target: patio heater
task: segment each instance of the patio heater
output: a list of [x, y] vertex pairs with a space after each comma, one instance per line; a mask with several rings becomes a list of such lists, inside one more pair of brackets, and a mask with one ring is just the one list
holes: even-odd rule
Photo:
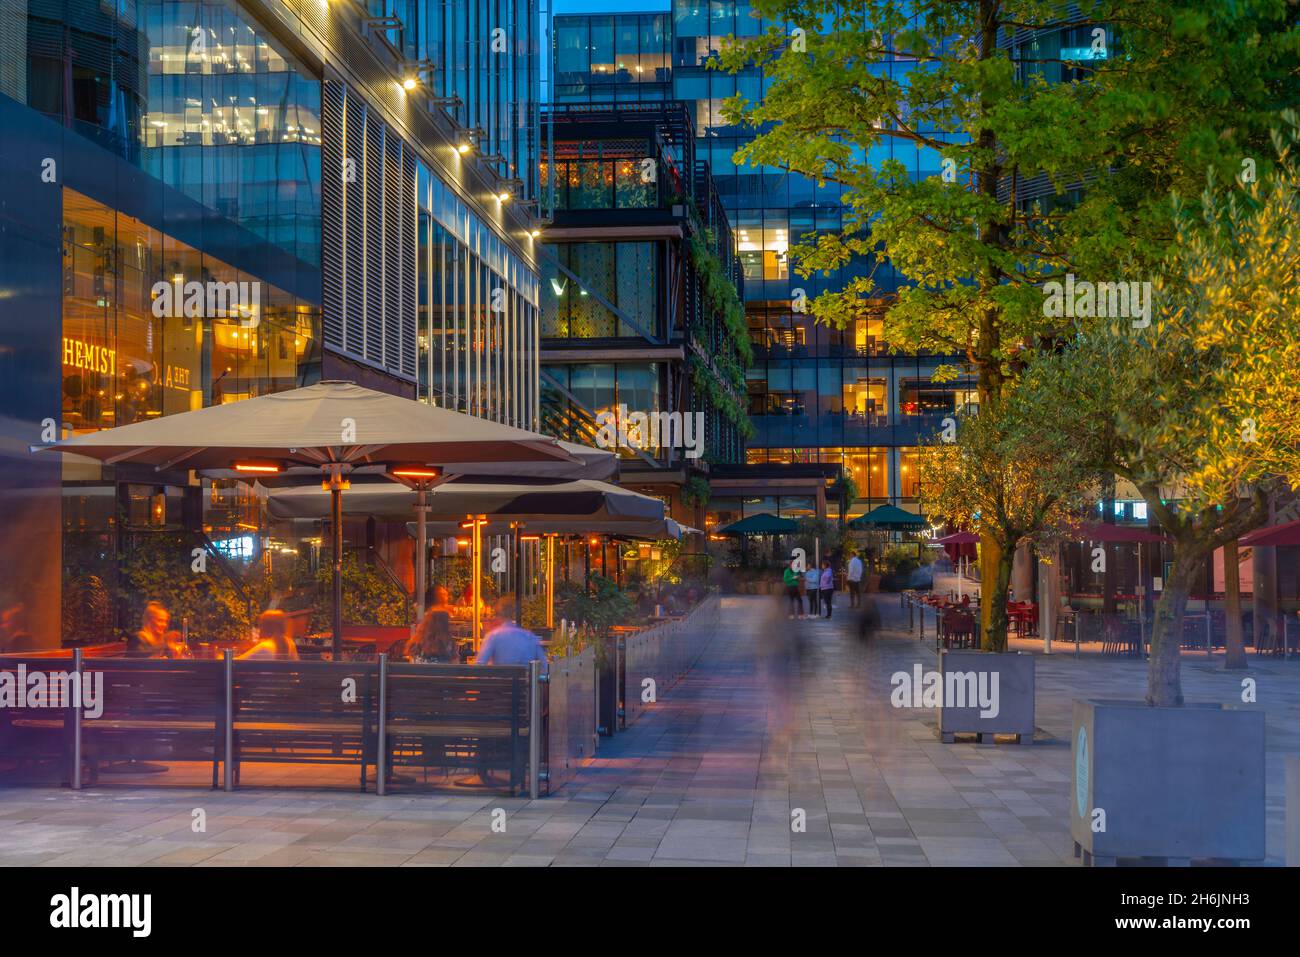
[[415, 594], [416, 610], [415, 617], [417, 622], [423, 617], [425, 606], [428, 561], [426, 524], [429, 511], [428, 491], [445, 481], [441, 468], [421, 465], [405, 465], [391, 468], [388, 475], [417, 492], [415, 510], [417, 517], [415, 576]]

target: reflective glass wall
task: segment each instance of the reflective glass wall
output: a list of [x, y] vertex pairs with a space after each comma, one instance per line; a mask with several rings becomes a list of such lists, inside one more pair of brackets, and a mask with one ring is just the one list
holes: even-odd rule
[[234, 0], [113, 0], [107, 3], [84, 0], [45, 0], [27, 7], [25, 38], [6, 37], [5, 55], [26, 57], [25, 76], [6, 71], [0, 90], [114, 152], [246, 230], [250, 236], [270, 243], [316, 270], [320, 263], [320, 81], [299, 65]]
[[420, 212], [419, 350], [420, 396], [440, 406], [535, 430], [538, 417], [538, 282], [535, 272], [438, 179], [421, 165], [416, 171]]

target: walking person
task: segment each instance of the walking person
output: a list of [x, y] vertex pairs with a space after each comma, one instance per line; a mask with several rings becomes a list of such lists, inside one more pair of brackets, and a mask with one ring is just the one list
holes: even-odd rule
[[862, 560], [855, 550], [852, 554], [848, 564], [847, 579], [850, 597], [850, 607], [856, 608], [860, 606], [861, 598], [861, 589], [864, 567]]
[[811, 566], [805, 574], [805, 586], [808, 597], [808, 618], [820, 617], [819, 597], [820, 577], [817, 567]]
[[796, 618], [803, 619], [803, 604], [800, 590], [801, 576], [793, 569], [793, 561], [783, 569], [783, 581], [787, 598], [788, 612], [788, 618], [792, 620]]
[[829, 559], [823, 559], [819, 580], [819, 590], [820, 602], [824, 610], [824, 617], [830, 620], [832, 613], [832, 607], [834, 588], [834, 576]]

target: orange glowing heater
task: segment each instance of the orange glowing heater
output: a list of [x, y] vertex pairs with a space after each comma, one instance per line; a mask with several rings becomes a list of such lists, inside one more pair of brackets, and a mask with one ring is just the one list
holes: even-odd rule
[[266, 461], [233, 462], [233, 467], [236, 472], [252, 474], [277, 474], [283, 471], [283, 467], [279, 463]]
[[395, 477], [413, 480], [429, 480], [440, 478], [443, 472], [439, 467], [419, 465], [400, 465], [389, 469], [390, 474]]

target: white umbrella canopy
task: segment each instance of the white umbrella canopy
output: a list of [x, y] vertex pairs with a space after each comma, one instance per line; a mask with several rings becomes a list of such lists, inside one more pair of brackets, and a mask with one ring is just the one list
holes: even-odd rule
[[420, 463], [442, 466], [466, 463], [558, 463], [574, 467], [579, 462], [554, 438], [340, 381], [324, 381], [307, 387], [74, 436], [32, 451], [57, 450], [93, 457], [109, 464], [128, 462], [202, 471], [231, 469], [241, 462], [270, 459], [282, 467], [345, 463], [355, 467], [386, 463]]
[[310, 386], [71, 437], [46, 446], [32, 446], [32, 452], [55, 451], [89, 456], [108, 464], [126, 463], [154, 465], [157, 470], [190, 469], [217, 476], [237, 474], [244, 478], [317, 468], [330, 495], [333, 541], [333, 641], [336, 660], [342, 645], [342, 494], [354, 469], [379, 470], [395, 480], [414, 482], [422, 492], [441, 479], [442, 468], [453, 463], [560, 463], [574, 467], [581, 462], [550, 437], [340, 381], [328, 380]]
[[[491, 483], [452, 479], [427, 492], [427, 516], [431, 519], [463, 519], [471, 515], [504, 516], [532, 525], [529, 519], [542, 521], [559, 516], [572, 517], [580, 531], [585, 522], [628, 521], [662, 521], [664, 510], [662, 501], [612, 484], [589, 479], [567, 480], [517, 480]], [[409, 518], [417, 503], [417, 492], [400, 486], [386, 483], [354, 484], [344, 504], [345, 512], [387, 518]], [[267, 508], [272, 516], [281, 519], [327, 517], [330, 505], [329, 496], [313, 485], [270, 490]]]
[[[613, 451], [594, 448], [563, 440], [557, 440], [560, 447], [579, 464], [564, 462], [542, 462], [529, 466], [526, 470], [527, 475], [541, 477], [609, 481], [617, 478], [619, 471], [619, 456]], [[446, 470], [449, 474], [484, 476], [502, 476], [504, 481], [508, 481], [524, 472], [514, 462], [479, 462], [451, 464]]]

